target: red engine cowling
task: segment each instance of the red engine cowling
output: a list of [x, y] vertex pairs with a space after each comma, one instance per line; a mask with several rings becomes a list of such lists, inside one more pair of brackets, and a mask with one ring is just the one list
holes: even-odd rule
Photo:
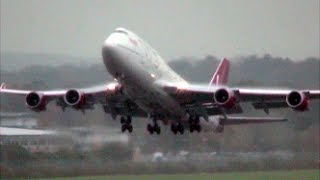
[[67, 91], [64, 97], [64, 100], [67, 105], [72, 106], [76, 108], [80, 108], [82, 106], [86, 103], [85, 99], [85, 95], [81, 92], [75, 89], [71, 89]]
[[46, 102], [45, 97], [41, 94], [37, 92], [30, 92], [30, 93], [26, 95], [25, 102], [27, 106], [31, 109], [35, 111], [44, 111], [46, 108]]
[[215, 92], [214, 96], [214, 100], [217, 104], [222, 106], [226, 108], [232, 108], [236, 103], [236, 98], [232, 90], [226, 89], [227, 88], [223, 88], [219, 89]]
[[297, 91], [293, 91], [289, 93], [286, 98], [286, 101], [289, 107], [293, 108], [295, 110], [300, 111], [304, 111], [308, 109], [309, 103], [308, 99], [305, 95], [304, 93]]

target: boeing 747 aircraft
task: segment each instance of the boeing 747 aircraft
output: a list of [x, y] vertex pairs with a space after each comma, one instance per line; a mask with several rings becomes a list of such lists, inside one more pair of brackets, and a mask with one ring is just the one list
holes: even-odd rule
[[104, 42], [102, 48], [102, 53], [103, 61], [109, 73], [114, 77], [115, 81], [108, 84], [86, 88], [61, 90], [39, 91], [9, 89], [2, 84], [0, 90], [1, 95], [6, 94], [13, 94], [25, 96], [25, 102], [27, 107], [38, 112], [46, 110], [46, 106], [49, 102], [53, 101], [64, 110], [68, 107], [83, 111], [94, 108], [94, 104], [101, 104], [105, 112], [111, 114], [115, 120], [120, 115], [121, 127], [122, 132], [132, 132], [133, 128], [132, 123], [132, 117], [145, 117], [151, 120], [147, 127], [147, 131], [151, 134], [155, 133], [160, 135], [161, 131], [159, 123], [160, 122], [171, 127], [171, 131], [175, 134], [180, 133], [182, 135], [187, 127], [191, 133], [195, 131], [200, 132], [204, 124], [209, 125], [213, 132], [223, 132], [224, 126], [233, 125], [255, 123], [281, 122], [288, 120], [284, 118], [264, 117], [237, 117], [231, 115], [242, 113], [241, 102], [250, 102], [255, 109], [262, 109], [268, 114], [270, 108], [284, 108], [289, 107], [297, 111], [304, 111], [308, 109], [308, 101], [312, 99], [320, 99], [320, 90], [263, 89], [253, 88], [240, 88], [230, 87], [226, 85], [228, 78], [229, 62], [226, 58], [222, 59], [209, 84], [202, 85], [189, 83], [171, 69], [156, 51], [137, 35], [130, 31], [123, 28], [117, 28]]

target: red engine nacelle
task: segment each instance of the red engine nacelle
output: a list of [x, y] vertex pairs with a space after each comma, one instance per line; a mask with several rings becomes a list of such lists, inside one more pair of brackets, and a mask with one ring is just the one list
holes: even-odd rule
[[226, 89], [227, 88], [223, 88], [219, 89], [215, 92], [214, 96], [214, 100], [217, 104], [222, 106], [226, 108], [232, 108], [236, 103], [236, 98], [232, 90]]
[[286, 98], [286, 101], [289, 107], [293, 108], [295, 110], [300, 111], [304, 111], [308, 109], [309, 103], [308, 99], [303, 92], [293, 91], [289, 93]]
[[41, 111], [45, 110], [46, 106], [46, 101], [44, 95], [37, 92], [30, 92], [30, 93], [26, 95], [25, 102], [27, 106], [31, 109], [35, 111]]
[[82, 106], [86, 103], [85, 96], [82, 92], [79, 92], [79, 91], [75, 89], [70, 89], [72, 90], [68, 90], [65, 95], [64, 98], [65, 103], [70, 106], [77, 107], [75, 108], [80, 108]]

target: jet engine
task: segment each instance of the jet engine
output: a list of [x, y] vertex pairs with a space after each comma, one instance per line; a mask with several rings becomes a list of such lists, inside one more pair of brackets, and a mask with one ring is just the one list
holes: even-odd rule
[[30, 92], [30, 93], [26, 95], [25, 102], [28, 107], [33, 110], [37, 111], [41, 111], [45, 110], [46, 103], [45, 98], [43, 95], [37, 92]]
[[286, 101], [289, 107], [293, 108], [295, 110], [300, 111], [304, 111], [308, 109], [309, 101], [308, 103], [308, 98], [301, 92], [297, 91], [293, 91], [289, 93], [286, 98]]
[[214, 95], [214, 100], [217, 104], [222, 106], [226, 108], [232, 108], [236, 103], [236, 98], [233, 91], [225, 88], [221, 88], [216, 91]]
[[75, 89], [71, 89], [67, 91], [64, 97], [64, 100], [67, 105], [79, 108], [80, 107], [86, 103], [84, 94], [81, 92]]
[[208, 119], [210, 124], [212, 124], [210, 125], [214, 127], [213, 128], [214, 132], [218, 133], [222, 133], [224, 130], [224, 126], [221, 122], [221, 119], [219, 117], [215, 116], [211, 116], [207, 118], [210, 118]]

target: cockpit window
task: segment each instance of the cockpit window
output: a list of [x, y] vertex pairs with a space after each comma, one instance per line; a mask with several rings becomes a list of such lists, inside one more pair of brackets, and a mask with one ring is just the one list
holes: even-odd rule
[[119, 29], [114, 32], [121, 33], [127, 35], [129, 34], [127, 32], [120, 29]]

